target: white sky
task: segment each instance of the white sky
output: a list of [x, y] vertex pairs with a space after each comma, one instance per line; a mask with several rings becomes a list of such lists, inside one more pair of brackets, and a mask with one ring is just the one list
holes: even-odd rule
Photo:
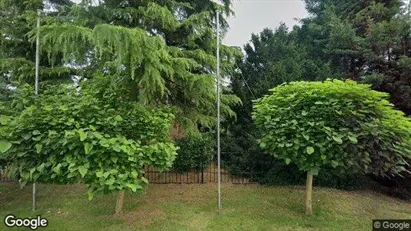
[[305, 17], [309, 14], [305, 11], [305, 6], [302, 0], [234, 0], [233, 5], [233, 9], [235, 13], [235, 16], [228, 19], [230, 26], [230, 28], [223, 42], [227, 45], [243, 47], [251, 38], [251, 34], [254, 33], [256, 34], [260, 32], [265, 28], [276, 29], [282, 21], [290, 28], [299, 23], [294, 18], [300, 19]]

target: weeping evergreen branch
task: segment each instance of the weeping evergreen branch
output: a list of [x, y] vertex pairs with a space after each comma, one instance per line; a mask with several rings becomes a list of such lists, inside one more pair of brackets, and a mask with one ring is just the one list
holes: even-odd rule
[[[136, 97], [130, 98], [144, 104], [159, 105], [170, 105], [176, 107], [176, 120], [189, 131], [195, 132], [198, 124], [207, 127], [215, 126], [216, 99], [215, 80], [216, 59], [215, 54], [216, 45], [213, 30], [213, 13], [208, 10], [197, 12], [197, 6], [187, 2], [167, 1], [163, 3], [146, 1], [119, 4], [114, 2], [105, 3], [95, 6], [85, 5], [71, 6], [71, 12], [60, 15], [60, 19], [49, 25], [42, 26], [40, 31], [42, 51], [48, 53], [48, 58], [51, 63], [63, 62], [72, 66], [80, 66], [79, 71], [88, 74], [87, 78], [92, 78], [97, 75], [102, 76], [114, 76], [122, 81], [121, 85], [128, 88]], [[232, 48], [223, 47], [221, 51], [222, 65], [222, 75], [227, 78], [233, 70], [234, 60], [242, 55]], [[232, 95], [222, 95], [222, 112], [226, 116], [235, 116], [229, 106], [239, 103], [239, 99]], [[88, 12], [97, 18], [91, 22], [81, 22], [81, 17], [86, 17]], [[35, 30], [28, 34], [33, 42], [35, 34]], [[178, 10], [182, 10], [181, 19], [175, 15]], [[170, 35], [174, 44], [169, 44]]]

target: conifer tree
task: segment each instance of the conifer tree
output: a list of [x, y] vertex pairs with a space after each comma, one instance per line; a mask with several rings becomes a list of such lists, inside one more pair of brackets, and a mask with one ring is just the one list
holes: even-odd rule
[[[208, 1], [146, 1], [101, 1], [97, 4], [93, 4], [89, 1], [83, 1], [79, 4], [64, 7], [55, 19], [41, 28], [41, 42], [43, 51], [48, 53], [49, 60], [53, 63], [63, 63], [78, 67], [78, 71], [82, 73], [83, 78], [92, 78], [96, 76], [116, 76], [118, 81], [115, 83], [126, 88], [130, 99], [146, 105], [172, 105], [175, 109], [177, 122], [189, 131], [196, 131], [197, 125], [209, 127], [213, 125], [215, 120], [215, 77], [216, 61], [215, 57], [216, 43], [214, 15], [217, 10], [222, 11], [227, 15], [231, 14], [230, 1], [224, 1], [222, 5]], [[235, 58], [242, 54], [236, 49], [224, 46], [221, 50], [223, 77], [229, 77], [233, 70]], [[229, 116], [234, 115], [228, 105], [239, 102], [238, 98], [232, 95], [223, 95], [223, 101], [222, 112]], [[222, 18], [222, 28], [227, 29], [227, 22]]]

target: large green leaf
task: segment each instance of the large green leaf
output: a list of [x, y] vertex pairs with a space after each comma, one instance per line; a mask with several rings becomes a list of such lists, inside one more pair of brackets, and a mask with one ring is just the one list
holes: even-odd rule
[[315, 149], [313, 147], [309, 146], [306, 148], [307, 153], [310, 155], [314, 153], [315, 151]]
[[84, 141], [87, 137], [87, 133], [86, 133], [82, 130], [78, 130], [78, 131], [80, 137], [80, 141]]
[[42, 151], [42, 149], [43, 145], [41, 144], [37, 144], [35, 145], [36, 151], [38, 154]]
[[9, 150], [12, 146], [13, 145], [9, 142], [4, 140], [0, 140], [0, 153], [4, 153]]
[[341, 137], [339, 136], [334, 136], [332, 137], [334, 141], [335, 141], [339, 144], [342, 144], [343, 142]]
[[78, 169], [78, 170], [82, 177], [83, 177], [87, 174], [88, 170], [89, 169], [85, 166], [80, 166]]
[[85, 154], [90, 154], [90, 153], [93, 148], [93, 144], [87, 142], [85, 143], [84, 144], [84, 148]]

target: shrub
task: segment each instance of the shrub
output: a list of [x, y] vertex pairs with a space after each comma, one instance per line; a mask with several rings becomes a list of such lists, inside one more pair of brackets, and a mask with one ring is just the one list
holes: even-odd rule
[[198, 135], [189, 135], [185, 137], [176, 140], [176, 145], [180, 148], [177, 152], [177, 157], [173, 165], [173, 169], [177, 172], [186, 172], [192, 169], [198, 170], [208, 167], [211, 161], [213, 153], [213, 142], [211, 138], [204, 134]]
[[[118, 101], [111, 104], [104, 100], [96, 98], [91, 92], [86, 91], [78, 92], [74, 89], [64, 89], [57, 90], [50, 90], [45, 92], [37, 97], [26, 98], [28, 106], [18, 115], [8, 116], [3, 114], [2, 118], [5, 123], [1, 130], [2, 139], [10, 141], [13, 145], [4, 155], [11, 165], [22, 183], [34, 182], [68, 184], [76, 182], [87, 183], [90, 200], [97, 193], [108, 193], [128, 191], [133, 192], [141, 191], [148, 182], [142, 175], [145, 165], [153, 165], [163, 169], [171, 167], [176, 151], [174, 144], [169, 141], [168, 134], [170, 123], [173, 119], [173, 115], [166, 110], [159, 110], [141, 106], [136, 103], [124, 101]], [[110, 99], [116, 99], [115, 95], [111, 95]]]
[[307, 172], [307, 213], [311, 213], [311, 198], [312, 176], [317, 175], [322, 168], [336, 168], [349, 173], [362, 172], [382, 176], [399, 174], [404, 171], [411, 154], [411, 122], [409, 118], [404, 117], [403, 113], [395, 109], [387, 100], [388, 94], [371, 90], [369, 85], [359, 84], [353, 81], [328, 80], [324, 82], [294, 82], [282, 85], [271, 90], [272, 94], [264, 97], [255, 102], [253, 117], [261, 135], [259, 142], [260, 146], [273, 156], [282, 160], [287, 164], [293, 163], [302, 171]]

